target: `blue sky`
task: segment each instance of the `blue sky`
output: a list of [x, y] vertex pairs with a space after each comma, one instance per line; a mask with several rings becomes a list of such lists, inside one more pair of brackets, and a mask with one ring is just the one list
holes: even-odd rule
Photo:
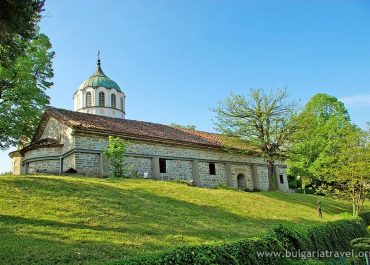
[[[68, 1], [46, 0], [46, 8], [40, 29], [50, 37], [56, 56], [54, 62], [55, 75], [53, 88], [49, 91], [52, 106], [72, 109], [72, 95], [81, 82], [91, 75], [95, 68], [97, 49], [101, 51], [102, 67], [106, 74], [118, 83], [127, 96], [126, 106], [127, 118], [163, 123], [195, 124], [199, 130], [212, 131], [214, 114], [210, 109], [231, 93], [245, 94], [249, 88], [261, 88], [270, 89], [285, 87], [290, 91], [292, 98], [300, 99], [303, 105], [313, 95], [320, 92], [330, 94], [343, 100], [351, 115], [353, 122], [364, 128], [370, 116], [370, 1], [282, 1], [162, 0]], [[10, 161], [7, 156], [8, 151], [0, 153], [0, 172], [10, 170]]]

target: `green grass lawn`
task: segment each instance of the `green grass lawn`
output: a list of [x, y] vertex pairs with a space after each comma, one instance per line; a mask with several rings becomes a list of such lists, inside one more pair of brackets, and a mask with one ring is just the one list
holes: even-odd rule
[[323, 220], [319, 219], [316, 213], [316, 204], [318, 197], [312, 195], [292, 194], [277, 192], [264, 192], [252, 193], [221, 189], [206, 189], [190, 187], [180, 183], [133, 179], [103, 179], [80, 177], [37, 176], [0, 176], [0, 264], [103, 264], [108, 260], [130, 257], [186, 245], [213, 244], [261, 235], [274, 225], [285, 222], [293, 222], [305, 225], [336, 220], [342, 218], [337, 214], [352, 210], [350, 203], [334, 199], [321, 197], [323, 212]]

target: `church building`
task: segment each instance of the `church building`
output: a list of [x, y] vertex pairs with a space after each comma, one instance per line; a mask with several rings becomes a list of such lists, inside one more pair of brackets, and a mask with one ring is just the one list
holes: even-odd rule
[[184, 181], [200, 187], [216, 187], [221, 185], [236, 188], [251, 190], [268, 190], [271, 186], [286, 192], [288, 188], [284, 161], [275, 161], [274, 168], [274, 178], [268, 179], [267, 161], [259, 156], [248, 155], [243, 152], [237, 152], [238, 145], [233, 153], [226, 146], [225, 139], [222, 135], [174, 127], [155, 123], [126, 119], [126, 111], [125, 106], [126, 96], [117, 83], [104, 74], [99, 58], [95, 73], [80, 85], [73, 96], [74, 104], [74, 111], [50, 107], [46, 109], [35, 134], [29, 145], [9, 154], [12, 160], [12, 170], [14, 174], [48, 173], [52, 174], [75, 173], [80, 175], [104, 177], [109, 176], [108, 163], [102, 152], [108, 146], [108, 136], [121, 137], [129, 142], [125, 156], [125, 162], [130, 171], [130, 175], [140, 178], [149, 178], [170, 181]]

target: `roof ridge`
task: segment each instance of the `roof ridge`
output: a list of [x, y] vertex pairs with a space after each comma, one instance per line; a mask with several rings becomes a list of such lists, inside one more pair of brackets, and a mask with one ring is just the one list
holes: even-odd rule
[[[200, 143], [212, 145], [219, 145], [219, 141], [213, 141], [209, 139], [202, 137], [202, 132], [199, 134], [195, 134], [189, 131], [182, 130], [181, 128], [177, 128], [169, 125], [164, 124], [145, 121], [137, 120], [126, 119], [116, 118], [87, 113], [73, 111], [65, 109], [52, 107], [50, 106], [47, 110], [47, 112], [57, 118], [59, 117], [66, 125], [71, 126], [76, 126], [78, 127], [86, 125], [78, 119], [69, 121], [69, 119], [74, 119], [64, 113], [69, 113], [69, 115], [78, 115], [81, 117], [91, 117], [101, 119], [109, 120], [122, 126], [126, 122], [132, 122], [136, 124], [134, 125], [140, 127], [140, 124], [144, 124], [148, 126], [156, 126], [158, 131], [165, 134], [165, 129], [169, 130], [168, 133], [172, 132], [176, 133], [176, 135], [184, 137], [183, 141], [188, 141], [192, 138], [196, 141]], [[154, 135], [148, 137], [160, 138], [165, 139], [165, 137], [156, 136]], [[177, 136], [172, 135], [174, 139], [172, 140], [176, 140]], [[208, 133], [211, 135], [215, 135], [217, 134]]]

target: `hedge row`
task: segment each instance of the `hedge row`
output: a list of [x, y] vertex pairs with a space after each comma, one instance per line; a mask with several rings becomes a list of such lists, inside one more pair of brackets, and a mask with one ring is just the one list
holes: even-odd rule
[[370, 211], [364, 211], [366, 212], [361, 212], [360, 215], [361, 219], [362, 218], [366, 225], [370, 226]]
[[301, 251], [308, 250], [314, 251], [319, 250], [323, 251], [328, 250], [346, 251], [351, 249], [350, 241], [356, 238], [367, 236], [367, 230], [364, 222], [360, 219], [351, 219], [349, 220], [342, 220], [304, 228], [294, 225], [281, 225], [269, 231], [266, 235], [259, 239], [247, 239], [221, 245], [213, 246], [206, 246], [184, 247], [163, 253], [147, 256], [135, 258], [130, 260], [120, 261], [112, 263], [118, 265], [160, 265], [164, 264], [179, 265], [217, 265], [262, 265], [269, 264], [273, 265], [286, 264], [285, 258], [265, 257], [258, 257], [257, 253], [265, 251], [275, 251], [296, 250], [300, 249]]

